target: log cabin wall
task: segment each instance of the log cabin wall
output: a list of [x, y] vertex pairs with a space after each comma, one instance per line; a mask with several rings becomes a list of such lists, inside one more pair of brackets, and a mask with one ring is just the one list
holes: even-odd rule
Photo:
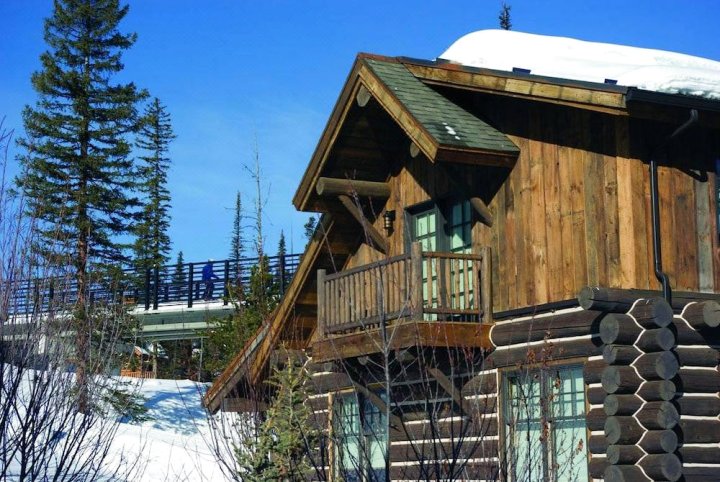
[[[653, 272], [649, 177], [648, 164], [653, 149], [681, 123], [659, 123], [544, 103], [467, 94], [454, 100], [494, 125], [520, 147], [520, 157], [511, 169], [463, 165], [435, 165], [422, 156], [398, 159], [399, 168], [390, 176], [391, 196], [384, 208], [396, 211], [393, 234], [389, 238], [391, 255], [406, 251], [404, 209], [420, 203], [457, 194], [447, 179], [449, 169], [487, 202], [494, 218], [492, 229], [476, 221], [473, 230], [473, 246], [491, 246], [493, 258], [493, 306], [495, 312], [574, 298], [582, 287], [592, 285], [625, 288], [660, 289]], [[659, 170], [663, 266], [674, 290], [720, 292], [720, 251], [718, 247], [715, 195], [715, 161], [720, 158], [720, 132], [695, 125], [671, 147]], [[383, 256], [365, 246], [348, 261], [348, 267], [370, 262]], [[375, 227], [383, 233], [381, 212], [376, 212]]]

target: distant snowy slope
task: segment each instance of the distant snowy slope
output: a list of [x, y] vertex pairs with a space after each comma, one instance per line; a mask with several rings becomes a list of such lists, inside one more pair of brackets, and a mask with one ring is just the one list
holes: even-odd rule
[[616, 80], [619, 85], [628, 86], [659, 92], [700, 96], [710, 99], [720, 99], [720, 62], [688, 55], [659, 50], [583, 41], [569, 38], [548, 36], [501, 30], [482, 30], [465, 35], [450, 46], [439, 58], [459, 63], [468, 66], [507, 71], [512, 71], [514, 67], [532, 70], [532, 74], [544, 76], [603, 83], [607, 79]]

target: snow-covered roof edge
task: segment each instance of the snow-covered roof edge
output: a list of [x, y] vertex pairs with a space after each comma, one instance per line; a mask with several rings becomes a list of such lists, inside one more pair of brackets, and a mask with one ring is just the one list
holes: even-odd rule
[[710, 100], [720, 100], [720, 62], [689, 55], [659, 50], [577, 40], [571, 38], [548, 36], [501, 30], [483, 30], [464, 35], [437, 58], [467, 66], [512, 72], [514, 68], [526, 69], [535, 75], [599, 83], [609, 80], [616, 81], [618, 85], [663, 93], [695, 96]]

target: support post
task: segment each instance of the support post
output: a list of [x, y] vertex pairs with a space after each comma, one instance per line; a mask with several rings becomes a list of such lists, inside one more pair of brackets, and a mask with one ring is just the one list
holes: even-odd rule
[[492, 266], [491, 249], [488, 245], [481, 249], [482, 258], [481, 267], [481, 300], [482, 304], [481, 321], [484, 323], [493, 323], [492, 300]]
[[188, 308], [191, 308], [193, 305], [193, 285], [194, 283], [193, 278], [193, 274], [194, 268], [193, 263], [189, 263], [188, 268], [188, 281], [187, 292], [188, 296], [187, 303]]
[[317, 320], [318, 340], [322, 340], [325, 336], [326, 316], [327, 316], [325, 308], [325, 284], [326, 270], [320, 268], [317, 272]]
[[410, 285], [412, 317], [416, 321], [421, 321], [423, 317], [423, 287], [422, 266], [423, 262], [422, 253], [422, 248], [420, 242], [412, 242], [411, 249], [411, 274]]

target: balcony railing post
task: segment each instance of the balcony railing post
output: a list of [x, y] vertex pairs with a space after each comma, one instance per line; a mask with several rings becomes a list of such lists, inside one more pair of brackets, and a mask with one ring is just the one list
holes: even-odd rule
[[481, 319], [483, 323], [493, 323], [492, 300], [492, 265], [491, 248], [487, 246], [482, 248], [481, 253], [482, 257], [481, 266], [481, 285], [480, 289], [481, 297], [481, 303], [478, 304], [481, 306]]
[[327, 316], [325, 309], [325, 282], [326, 270], [322, 269], [317, 271], [317, 328], [319, 339], [323, 339], [325, 335], [326, 316]]
[[423, 319], [423, 299], [422, 266], [423, 261], [422, 254], [422, 248], [420, 242], [413, 242], [411, 246], [411, 272], [409, 292], [411, 293], [411, 306], [413, 317], [417, 322]]
[[188, 294], [187, 305], [190, 309], [193, 305], [193, 285], [194, 283], [193, 278], [193, 274], [194, 268], [193, 263], [189, 263], [188, 268], [188, 277], [187, 296]]

